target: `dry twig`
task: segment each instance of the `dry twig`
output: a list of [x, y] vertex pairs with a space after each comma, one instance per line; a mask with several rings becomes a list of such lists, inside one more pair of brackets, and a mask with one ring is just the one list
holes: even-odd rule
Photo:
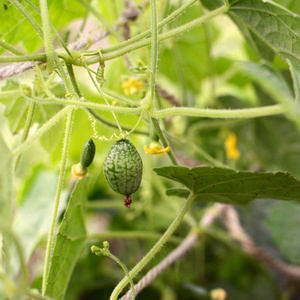
[[257, 246], [249, 235], [245, 232], [240, 223], [237, 212], [232, 205], [223, 205], [224, 210], [225, 224], [232, 237], [240, 243], [242, 247], [245, 252], [251, 255], [266, 265], [283, 274], [289, 278], [300, 282], [300, 267], [288, 264], [284, 262], [278, 260], [273, 257], [262, 249]]

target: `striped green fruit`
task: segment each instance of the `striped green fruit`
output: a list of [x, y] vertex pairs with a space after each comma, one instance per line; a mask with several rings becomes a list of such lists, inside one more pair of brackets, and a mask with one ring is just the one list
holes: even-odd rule
[[123, 139], [114, 143], [110, 149], [104, 161], [103, 167], [105, 178], [108, 183], [112, 189], [116, 192], [120, 194], [125, 195], [124, 205], [129, 208], [132, 201], [130, 195], [137, 191], [141, 183], [143, 167], [142, 160], [138, 152], [132, 143], [129, 140]]
[[96, 148], [94, 143], [92, 139], [90, 138], [85, 144], [83, 148], [82, 155], [81, 153], [81, 158], [80, 162], [83, 168], [86, 168], [90, 166], [93, 161], [95, 154]]

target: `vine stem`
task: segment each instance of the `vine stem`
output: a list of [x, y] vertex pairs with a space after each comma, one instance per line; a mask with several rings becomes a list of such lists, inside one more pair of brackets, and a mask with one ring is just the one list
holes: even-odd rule
[[[202, 235], [204, 231], [205, 227], [209, 226], [221, 215], [222, 211], [222, 206], [215, 204], [211, 206], [202, 218], [199, 226], [193, 228], [188, 236], [171, 252], [159, 263], [149, 271], [147, 273], [135, 286], [135, 295], [138, 295], [143, 289], [151, 284], [157, 277], [159, 275], [164, 272], [167, 268], [173, 264], [179, 259], [187, 252], [193, 248], [198, 240], [198, 237]], [[130, 290], [119, 300], [130, 300], [131, 296], [131, 292]]]
[[151, 109], [150, 112], [151, 116], [157, 118], [164, 118], [170, 116], [179, 116], [179, 115], [195, 117], [220, 118], [227, 119], [239, 119], [260, 117], [264, 116], [268, 116], [285, 113], [287, 110], [283, 105], [277, 104], [279, 105], [273, 105], [260, 107], [241, 109], [209, 109], [190, 107], [177, 107], [160, 110]]
[[[190, 0], [184, 4], [179, 8], [160, 22], [157, 25], [157, 29], [161, 29], [162, 28], [167, 24], [174, 20], [175, 19], [189, 7], [194, 4], [197, 0]], [[150, 35], [151, 35], [151, 29], [150, 29], [143, 32], [128, 40], [118, 44], [114, 46], [112, 46], [106, 49], [103, 49], [103, 53], [106, 52], [116, 50], [128, 45], [132, 44], [137, 41], [141, 40], [141, 39]]]
[[12, 95], [15, 95], [13, 96], [20, 94], [20, 90], [18, 88], [17, 90], [1, 91], [0, 94], [0, 98], [4, 97], [8, 97]]
[[[187, 212], [193, 201], [195, 197], [195, 195], [191, 193], [184, 204], [180, 211], [175, 218], [172, 223], [163, 235], [150, 251], [146, 254], [142, 260], [129, 272], [130, 277], [133, 278], [142, 270], [155, 255], [159, 252], [162, 247], [168, 240], [179, 225]], [[111, 295], [110, 300], [117, 300], [118, 296], [125, 287], [129, 282], [126, 276], [120, 282], [115, 288]]]
[[73, 105], [79, 107], [84, 107], [101, 110], [114, 112], [125, 113], [137, 114], [141, 112], [144, 108], [142, 107], [135, 108], [121, 107], [102, 104], [93, 102], [83, 101], [71, 100], [54, 97], [48, 99], [44, 98], [36, 97], [32, 97], [34, 98], [28, 98], [29, 100], [43, 103], [44, 104], [54, 104]]
[[[227, 12], [229, 7], [225, 5], [198, 18], [185, 24], [171, 30], [162, 34], [158, 35], [158, 42], [168, 39], [192, 29], [214, 18], [219, 15]], [[129, 45], [123, 47], [123, 42], [122, 44], [121, 42], [122, 48], [117, 50], [111, 51], [110, 47], [102, 51], [103, 55], [103, 60], [105, 61], [113, 59], [122, 56], [127, 53], [146, 46], [150, 45], [152, 42], [151, 38], [146, 38], [148, 39], [141, 40]], [[22, 62], [30, 60], [39, 61], [46, 61], [46, 54], [33, 54], [35, 55], [21, 56], [4, 56], [0, 57], [0, 62]], [[63, 50], [58, 50], [57, 53], [59, 57], [64, 59], [75, 65], [81, 66], [83, 65], [82, 61], [78, 60], [74, 60], [70, 59], [69, 55]], [[91, 53], [93, 57], [85, 61], [89, 65], [99, 62], [99, 55], [95, 53]]]
[[[199, 26], [221, 14], [228, 12], [228, 6], [223, 6], [216, 9], [194, 20], [180, 26], [169, 31], [158, 35], [158, 42], [174, 37], [187, 31]], [[152, 38], [149, 38], [139, 41], [127, 46], [125, 46], [121, 49], [113, 51], [110, 51], [109, 48], [102, 51], [103, 55], [103, 59], [104, 61], [113, 59], [123, 55], [131, 51], [150, 45], [152, 42]], [[96, 63], [99, 60], [98, 55], [87, 60], [88, 65]], [[64, 54], [61, 52], [62, 56]]]
[[151, 0], [151, 27], [152, 25], [151, 31], [152, 35], [151, 36], [151, 67], [152, 75], [150, 78], [150, 85], [152, 100], [152, 106], [155, 102], [156, 98], [156, 93], [155, 88], [157, 69], [158, 49], [158, 42], [157, 21], [157, 17], [156, 0]]
[[[135, 239], [150, 240], [156, 240], [160, 238], [161, 234], [158, 233], [153, 231], [125, 231], [121, 230], [123, 231], [110, 231], [92, 234], [87, 236], [87, 240], [97, 240], [97, 241], [105, 239], [122, 239], [122, 238], [126, 239], [130, 239], [137, 240]], [[171, 237], [169, 241], [175, 244], [177, 244], [181, 242], [181, 238]], [[118, 200], [118, 208], [120, 207], [119, 202]]]
[[[269, 116], [286, 113], [288, 108], [281, 104], [277, 104], [273, 105], [259, 107], [239, 109], [217, 109], [185, 107], [177, 107], [159, 110], [150, 109], [149, 111], [152, 117], [157, 119], [164, 118], [170, 116], [180, 116], [203, 117], [210, 118], [233, 119], [243, 119], [260, 117]], [[112, 106], [91, 102], [85, 101], [81, 101], [62, 99], [54, 97], [49, 100], [43, 98], [36, 97], [32, 98], [27, 98], [32, 101], [42, 102], [45, 104], [49, 104], [54, 103], [66, 105], [71, 105], [79, 107], [84, 107], [102, 110], [107, 111], [111, 111], [121, 113], [137, 114], [146, 108], [142, 106], [137, 108], [120, 107], [116, 106]]]
[[16, 55], [22, 55], [23, 57], [24, 53], [19, 50], [8, 43], [7, 43], [4, 41], [0, 40], [0, 47], [1, 47], [6, 50]]
[[105, 255], [109, 257], [115, 261], [116, 263], [120, 265], [126, 275], [126, 277], [128, 280], [131, 286], [132, 296], [132, 300], [136, 299], [135, 298], [135, 289], [132, 278], [131, 277], [128, 271], [128, 270], [123, 262], [111, 253], [106, 253]]
[[54, 207], [48, 238], [46, 250], [46, 254], [44, 264], [43, 276], [42, 289], [42, 294], [44, 297], [46, 291], [47, 283], [47, 278], [49, 270], [51, 259], [52, 250], [52, 246], [54, 238], [54, 232], [57, 216], [60, 199], [66, 168], [68, 152], [70, 142], [73, 114], [74, 110], [72, 109], [68, 114], [67, 119], [65, 133], [63, 148], [63, 152], [61, 162], [57, 188], [56, 191]]
[[[151, 116], [151, 120], [155, 130], [160, 140], [165, 148], [168, 147], [168, 142], [163, 133], [159, 125], [159, 124], [158, 120], [152, 117]], [[173, 152], [171, 148], [170, 151], [169, 150], [168, 155], [174, 165], [178, 165], [177, 161]]]
[[40, 0], [40, 9], [42, 22], [43, 32], [43, 36], [46, 54], [47, 60], [47, 69], [50, 74], [53, 70], [55, 65], [54, 60], [54, 49], [52, 44], [51, 31], [51, 24], [50, 22], [48, 9], [47, 0]]

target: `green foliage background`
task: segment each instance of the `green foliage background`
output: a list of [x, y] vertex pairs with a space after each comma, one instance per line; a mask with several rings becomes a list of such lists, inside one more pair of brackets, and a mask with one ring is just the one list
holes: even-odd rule
[[[139, 275], [133, 279], [135, 283], [180, 243], [195, 226], [213, 202], [236, 204], [244, 228], [258, 245], [278, 259], [297, 265], [299, 261], [298, 231], [299, 223], [300, 170], [299, 165], [300, 137], [299, 106], [300, 88], [300, 4], [298, 0], [265, 1], [255, 0], [230, 1], [229, 12], [201, 26], [159, 43], [159, 53], [157, 82], [169, 93], [175, 96], [182, 106], [215, 109], [245, 109], [277, 104], [283, 106], [287, 113], [256, 118], [227, 119], [175, 116], [161, 119], [160, 124], [181, 166], [173, 166], [167, 155], [156, 156], [145, 153], [142, 147], [151, 143], [149, 116], [136, 127], [148, 134], [132, 134], [130, 138], [143, 159], [144, 171], [142, 185], [133, 196], [134, 202], [130, 210], [123, 207], [122, 197], [110, 190], [104, 178], [102, 164], [112, 143], [95, 140], [97, 153], [87, 178], [77, 182], [71, 175], [71, 166], [79, 162], [83, 145], [93, 134], [91, 121], [82, 109], [75, 110], [63, 190], [60, 203], [56, 238], [46, 294], [55, 299], [108, 299], [113, 289], [124, 276], [122, 269], [106, 257], [97, 257], [89, 252], [92, 244], [101, 247], [104, 240], [110, 241], [110, 250], [123, 261], [129, 270], [149, 251], [172, 222], [190, 191], [197, 193], [196, 200], [175, 234]], [[20, 91], [20, 86], [26, 84], [34, 88], [37, 76], [33, 69], [0, 82], [0, 164], [1, 168], [0, 189], [0, 228], [4, 235], [3, 250], [10, 254], [0, 257], [1, 264], [0, 275], [6, 274], [15, 289], [4, 280], [0, 280], [0, 299], [31, 299], [25, 291], [41, 290], [44, 252], [51, 221], [62, 153], [65, 120], [60, 120], [24, 152], [16, 172], [13, 154], [20, 144], [30, 102]], [[139, 299], [207, 299], [200, 293], [219, 287], [225, 289], [229, 299], [291, 299], [298, 289], [296, 285], [282, 284], [282, 278], [245, 253], [231, 240], [219, 221], [199, 241], [187, 255], [170, 267], [139, 295]], [[50, 21], [68, 45], [80, 34], [80, 25], [89, 18], [87, 33], [99, 27], [106, 28], [81, 2], [87, 3], [112, 24], [116, 24], [124, 6], [122, 1], [54, 1], [48, 1]], [[0, 8], [0, 38], [28, 55], [43, 52], [43, 41], [11, 2], [4, 1], [8, 9]], [[121, 83], [134, 75], [129, 70], [123, 56], [105, 63], [105, 88], [125, 98]], [[223, 5], [223, 1], [210, 1], [202, 0], [193, 5], [158, 33], [167, 32]], [[61, 105], [37, 102], [29, 137], [61, 110]], [[105, 103], [83, 68], [75, 67], [75, 75], [84, 97], [90, 102]], [[142, 8], [143, 1], [134, 1], [142, 11], [137, 20], [129, 22], [131, 37], [149, 29], [151, 16], [150, 7]], [[187, 1], [157, 1], [159, 21], [166, 17]], [[225, 140], [231, 132], [237, 136], [237, 146], [241, 154], [237, 161], [226, 157]], [[150, 68], [150, 47], [144, 47], [127, 54], [134, 67], [141, 60]], [[66, 91], [58, 75], [50, 83], [51, 94], [64, 99]], [[132, 114], [116, 114], [123, 127], [133, 128], [140, 116]], [[97, 122], [96, 128], [99, 134], [109, 138], [118, 130]], [[40, 26], [40, 16], [27, 1], [19, 1]], [[148, 76], [138, 75], [145, 84], [141, 95], [134, 95], [130, 98], [137, 101], [147, 92]], [[173, 104], [158, 96], [157, 109], [171, 108]], [[115, 45], [119, 42], [112, 36], [107, 36], [103, 48]], [[98, 111], [105, 120], [116, 123], [110, 111]], [[12, 230], [22, 250], [22, 255], [18, 254], [17, 244], [9, 237]], [[43, 79], [46, 83], [51, 76], [42, 68]], [[0, 47], [0, 54], [6, 57], [9, 53]], [[55, 48], [61, 48], [58, 41], [53, 35]], [[39, 0], [30, 2], [39, 8]], [[22, 256], [27, 269], [22, 268]], [[24, 276], [27, 286], [21, 285]]]

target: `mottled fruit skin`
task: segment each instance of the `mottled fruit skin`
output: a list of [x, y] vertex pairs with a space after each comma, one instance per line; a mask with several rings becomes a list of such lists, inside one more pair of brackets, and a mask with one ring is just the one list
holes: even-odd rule
[[85, 144], [83, 148], [82, 155], [81, 153], [81, 158], [80, 162], [83, 168], [86, 168], [90, 166], [93, 161], [95, 154], [96, 148], [94, 143], [92, 139], [90, 138]]
[[[129, 197], [131, 201], [130, 195], [137, 191], [141, 183], [143, 167], [142, 160], [138, 152], [134, 146], [129, 140], [124, 139], [118, 141], [113, 144], [108, 153], [104, 161], [103, 169], [106, 180], [110, 186], [114, 191], [118, 193], [126, 196], [125, 199], [129, 199]], [[129, 204], [125, 202], [125, 206], [129, 207], [130, 203]]]

